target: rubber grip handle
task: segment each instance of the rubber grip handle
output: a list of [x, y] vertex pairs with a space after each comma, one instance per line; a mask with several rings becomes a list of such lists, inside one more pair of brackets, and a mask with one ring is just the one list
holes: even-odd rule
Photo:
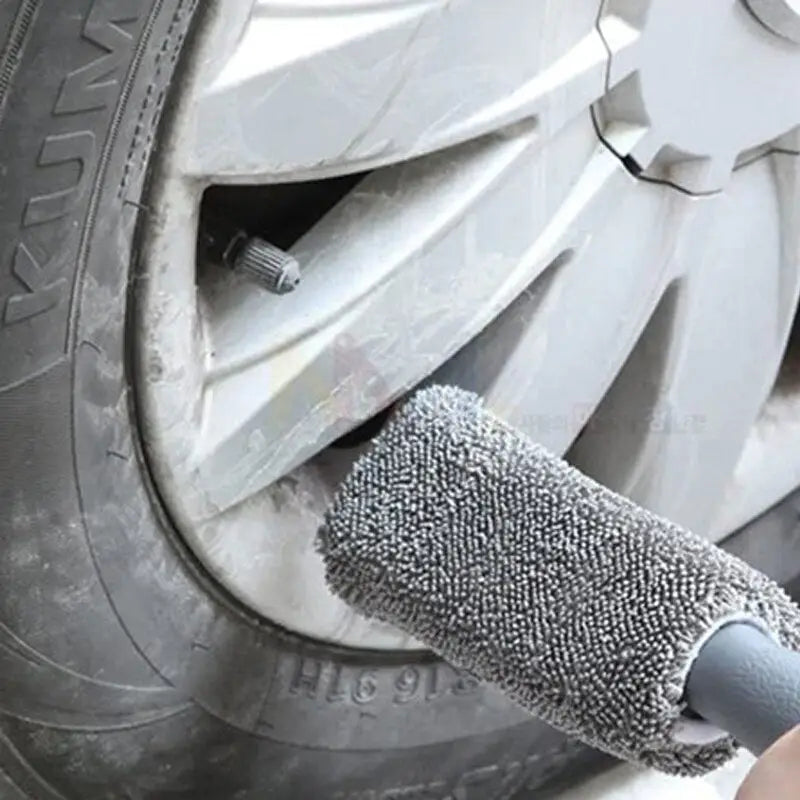
[[729, 733], [742, 745], [758, 756], [782, 736], [800, 723], [800, 654], [786, 650], [753, 625], [745, 623], [732, 623], [721, 628], [702, 647], [690, 671], [686, 687], [687, 701], [690, 708], [710, 723]]

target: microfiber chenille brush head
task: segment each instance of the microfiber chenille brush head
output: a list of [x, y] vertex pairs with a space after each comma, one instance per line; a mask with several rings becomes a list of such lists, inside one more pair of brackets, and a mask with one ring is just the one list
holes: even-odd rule
[[730, 736], [699, 737], [685, 713], [684, 688], [687, 672], [700, 642], [725, 619], [755, 618], [784, 645], [799, 647], [798, 610], [779, 587], [733, 556], [595, 483], [485, 410], [477, 396], [454, 388], [434, 387], [419, 392], [394, 417], [342, 485], [318, 538], [330, 588], [363, 614], [400, 626], [456, 665], [499, 687], [524, 707], [565, 732], [612, 754], [673, 773], [700, 774], [721, 765], [736, 748]]

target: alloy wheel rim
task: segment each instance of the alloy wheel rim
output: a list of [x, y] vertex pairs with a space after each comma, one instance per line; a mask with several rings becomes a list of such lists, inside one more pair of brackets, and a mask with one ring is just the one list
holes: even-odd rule
[[[161, 147], [137, 295], [137, 393], [147, 454], [162, 496], [180, 532], [212, 575], [259, 615], [300, 633], [354, 647], [400, 649], [420, 646], [400, 631], [358, 617], [327, 592], [313, 539], [325, 506], [359, 449], [332, 450], [329, 444], [427, 379], [453, 382], [482, 393], [491, 408], [614, 489], [716, 540], [761, 511], [800, 483], [800, 402], [785, 353], [800, 290], [799, 123], [783, 108], [755, 122], [723, 96], [698, 134], [687, 119], [694, 105], [659, 76], [675, 60], [682, 34], [664, 20], [666, 0], [581, 0], [564, 13], [551, 4], [495, 3], [489, 15], [482, 0], [348, 0], [239, 0], [209, 14], [190, 58]], [[215, 265], [197, 264], [197, 234], [203, 193], [210, 185], [304, 185], [356, 174], [352, 188], [291, 247], [304, 272], [297, 291], [278, 298]], [[710, 0], [695, 30], [717, 27], [731, 35], [708, 40], [723, 54], [745, 47], [759, 76], [800, 75], [800, 48], [757, 17], [757, 1]], [[730, 74], [698, 76], [729, 92]], [[706, 73], [718, 62], [695, 41]], [[684, 94], [692, 83], [683, 69]]]

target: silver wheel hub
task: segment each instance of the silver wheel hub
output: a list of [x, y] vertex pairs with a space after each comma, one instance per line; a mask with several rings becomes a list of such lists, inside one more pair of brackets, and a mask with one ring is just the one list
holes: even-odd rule
[[[800, 484], [800, 394], [786, 377], [786, 347], [800, 290], [800, 111], [800, 48], [774, 30], [760, 3], [729, 0], [578, 0], [569, 4], [436, 0], [225, 0], [208, 17], [185, 75], [154, 186], [138, 301], [137, 388], [147, 452], [162, 496], [178, 529], [203, 563], [235, 596], [265, 618], [303, 634], [358, 647], [403, 648], [418, 646], [400, 632], [358, 617], [327, 592], [313, 537], [333, 493], [360, 449], [331, 449], [332, 443], [432, 376], [480, 392], [496, 412], [609, 485], [652, 509], [717, 539]], [[280, 297], [198, 256], [197, 233], [204, 190], [215, 184], [266, 184], [272, 193], [262, 204], [267, 228], [288, 188], [301, 193], [352, 174], [364, 175], [330, 210], [307, 223], [290, 250], [301, 266], [303, 280], [294, 292]]]
[[800, 123], [800, 47], [765, 33], [765, 29], [739, 0], [656, 0], [648, 5], [610, 0], [600, 28], [611, 44], [626, 39], [631, 43], [621, 55], [610, 58], [609, 79], [613, 87], [600, 106], [607, 124], [640, 126], [643, 134], [629, 153], [648, 176], [672, 182], [694, 193], [714, 192], [726, 186], [737, 161], [745, 152], [774, 141]]

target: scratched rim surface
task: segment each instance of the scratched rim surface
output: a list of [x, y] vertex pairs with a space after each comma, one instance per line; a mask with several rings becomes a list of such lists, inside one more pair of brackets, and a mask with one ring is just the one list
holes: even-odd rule
[[[679, 0], [613, 0], [578, 0], [569, 4], [430, 0], [235, 0], [210, 17], [164, 139], [153, 193], [138, 312], [138, 395], [149, 461], [175, 523], [201, 561], [235, 596], [265, 617], [302, 634], [351, 646], [392, 649], [417, 647], [405, 634], [357, 617], [327, 592], [312, 538], [333, 490], [358, 451], [329, 449], [329, 444], [431, 375], [481, 392], [493, 409], [616, 490], [717, 540], [774, 503], [800, 483], [800, 398], [790, 337], [800, 284], [800, 210], [798, 206], [800, 48], [740, 0]], [[195, 258], [199, 209], [205, 188], [220, 184], [294, 184], [363, 173], [365, 177], [291, 247], [304, 269], [300, 288], [286, 297], [271, 295]]]

